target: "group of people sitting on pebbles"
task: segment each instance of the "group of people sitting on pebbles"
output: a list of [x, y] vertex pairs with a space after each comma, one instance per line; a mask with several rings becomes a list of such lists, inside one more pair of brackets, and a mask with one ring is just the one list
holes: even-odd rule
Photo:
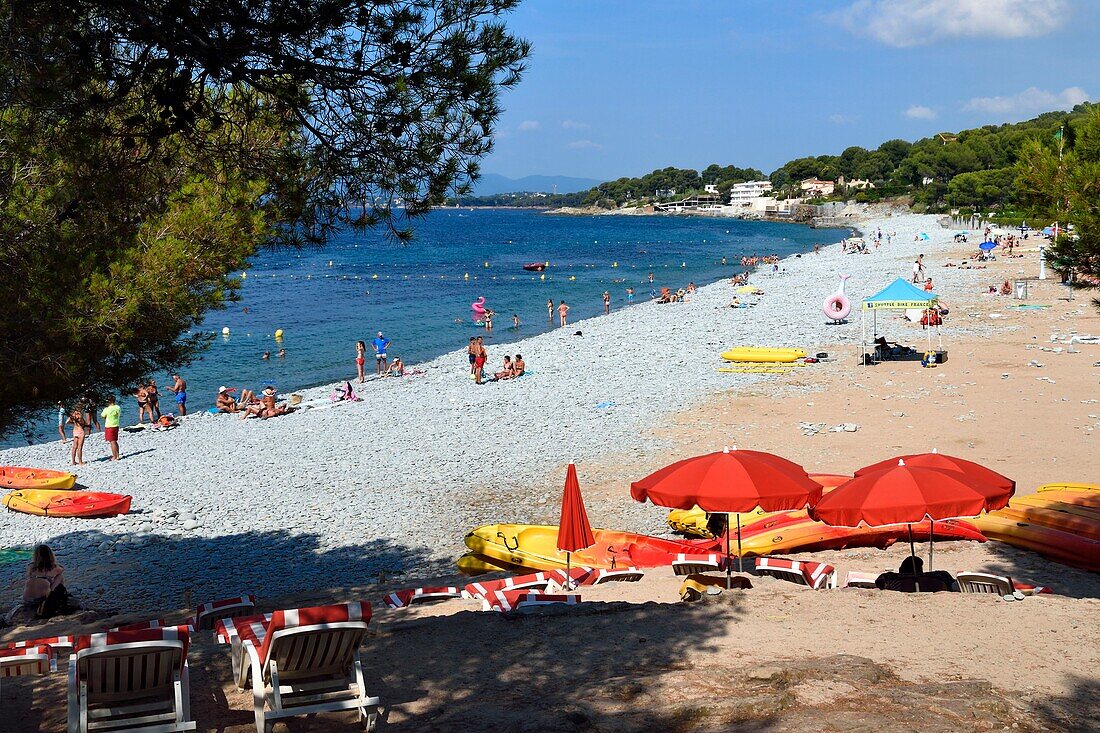
[[673, 293], [669, 287], [662, 287], [660, 294], [656, 302], [661, 303], [683, 302], [686, 295], [694, 294], [697, 288], [693, 282], [689, 282], [686, 288], [681, 288]]
[[293, 411], [292, 407], [288, 403], [277, 404], [277, 393], [274, 385], [266, 385], [258, 397], [252, 390], [242, 388], [239, 400], [233, 397], [233, 393], [238, 390], [221, 386], [217, 395], [215, 407], [219, 413], [240, 414], [241, 419], [256, 417], [263, 419], [281, 416]]

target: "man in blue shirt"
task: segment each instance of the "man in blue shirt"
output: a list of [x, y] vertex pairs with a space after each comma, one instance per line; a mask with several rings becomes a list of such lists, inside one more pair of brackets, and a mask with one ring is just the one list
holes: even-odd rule
[[387, 348], [390, 343], [390, 339], [384, 338], [383, 334], [380, 330], [375, 338], [371, 341], [376, 352], [376, 372], [380, 377], [387, 369]]

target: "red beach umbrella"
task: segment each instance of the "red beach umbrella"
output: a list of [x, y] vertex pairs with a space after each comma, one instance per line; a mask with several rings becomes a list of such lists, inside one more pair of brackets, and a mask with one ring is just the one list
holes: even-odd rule
[[557, 548], [567, 553], [566, 583], [569, 582], [569, 568], [572, 552], [588, 548], [596, 543], [587, 515], [577, 476], [575, 465], [571, 462], [568, 466], [563, 495], [557, 542]]
[[861, 468], [854, 473], [856, 477], [877, 471], [896, 467], [900, 459], [909, 467], [935, 468], [946, 472], [961, 474], [974, 482], [974, 486], [980, 490], [985, 486], [993, 487], [995, 491], [989, 496], [987, 511], [991, 511], [1004, 508], [1014, 493], [1016, 482], [1009, 478], [977, 463], [968, 460], [939, 453], [935, 450], [929, 453], [911, 454], [895, 457]]
[[819, 500], [822, 492], [822, 486], [810, 479], [802, 467], [790, 461], [764, 452], [726, 448], [720, 451], [682, 460], [665, 467], [631, 484], [631, 496], [639, 502], [649, 501], [660, 506], [689, 510], [696, 505], [709, 512], [727, 514], [727, 580], [729, 580], [731, 551], [728, 514], [737, 514], [739, 569], [741, 565], [741, 543], [739, 514], [760, 508], [766, 511], [791, 511], [800, 509]]
[[894, 465], [876, 470], [864, 469], [856, 472], [856, 476], [820, 499], [809, 508], [809, 517], [833, 526], [855, 527], [862, 523], [872, 526], [910, 524], [911, 554], [915, 555], [911, 533], [911, 524], [928, 519], [932, 528], [935, 520], [977, 516], [983, 512], [1004, 507], [1013, 491], [1011, 487], [995, 487], [961, 472], [907, 464], [902, 458]]

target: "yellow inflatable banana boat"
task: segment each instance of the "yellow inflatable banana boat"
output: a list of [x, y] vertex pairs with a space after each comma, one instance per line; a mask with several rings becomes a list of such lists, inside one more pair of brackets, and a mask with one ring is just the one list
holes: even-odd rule
[[720, 354], [722, 359], [735, 362], [768, 363], [787, 363], [794, 362], [808, 355], [804, 349], [781, 347], [762, 347], [742, 346], [733, 348]]

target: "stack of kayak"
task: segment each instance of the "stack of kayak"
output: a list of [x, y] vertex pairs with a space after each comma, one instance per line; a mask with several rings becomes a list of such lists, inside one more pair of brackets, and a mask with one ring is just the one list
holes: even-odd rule
[[1041, 485], [1034, 494], [1013, 497], [1007, 507], [969, 521], [989, 538], [1020, 548], [1034, 551], [1063, 564], [1100, 573], [1100, 484], [1060, 484]]
[[721, 358], [732, 363], [728, 366], [719, 368], [719, 372], [736, 373], [759, 373], [786, 372], [803, 365], [799, 360], [805, 358], [808, 354], [802, 349], [785, 347], [771, 347], [739, 346], [726, 351], [721, 354]]
[[[741, 554], [745, 557], [861, 547], [886, 548], [899, 541], [909, 541], [909, 529], [907, 525], [891, 525], [879, 527], [834, 527], [812, 520], [805, 510], [781, 512], [766, 512], [760, 509], [741, 515]], [[672, 510], [667, 521], [673, 529], [691, 535], [706, 537], [714, 537], [707, 527], [707, 514], [697, 507], [691, 510]], [[984, 535], [965, 521], [947, 520], [935, 523], [933, 534], [935, 540], [959, 540], [986, 541]], [[848, 480], [848, 476], [829, 474], [810, 474], [810, 478], [822, 485], [826, 493]], [[928, 541], [930, 532], [928, 524], [912, 526], [913, 540]]]
[[95, 518], [126, 514], [130, 508], [132, 497], [127, 495], [79, 490], [74, 490], [76, 475], [67, 472], [45, 469], [5, 466], [0, 468], [0, 486], [11, 489], [0, 501], [10, 510], [42, 516]]
[[[558, 526], [547, 525], [494, 524], [476, 528], [466, 535], [465, 544], [471, 551], [458, 560], [458, 569], [467, 574], [501, 571], [516, 572], [520, 570], [553, 570], [567, 567], [567, 554], [557, 549]], [[592, 529], [596, 542], [592, 547], [572, 553], [570, 560], [573, 566], [584, 566], [599, 569], [618, 567], [655, 567], [669, 564], [669, 558], [679, 554], [705, 554], [719, 551], [717, 540], [671, 540], [634, 533], [602, 529]]]

